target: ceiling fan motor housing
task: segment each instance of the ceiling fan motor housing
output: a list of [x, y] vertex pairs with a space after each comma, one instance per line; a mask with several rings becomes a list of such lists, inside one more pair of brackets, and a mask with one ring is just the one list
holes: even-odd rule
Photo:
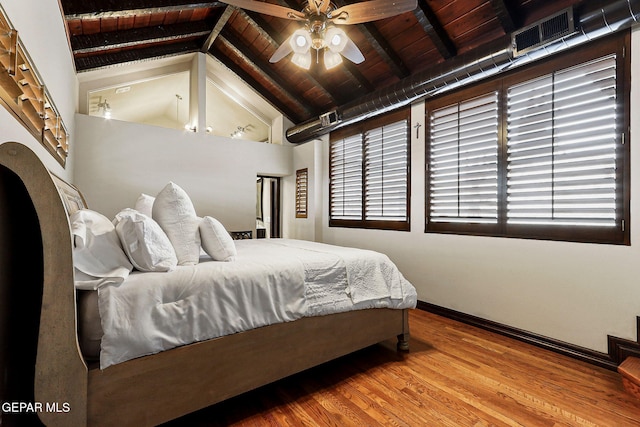
[[312, 39], [311, 47], [317, 50], [322, 50], [325, 46], [325, 39], [324, 39], [326, 28], [326, 16], [313, 14], [309, 16], [309, 24], [308, 24]]

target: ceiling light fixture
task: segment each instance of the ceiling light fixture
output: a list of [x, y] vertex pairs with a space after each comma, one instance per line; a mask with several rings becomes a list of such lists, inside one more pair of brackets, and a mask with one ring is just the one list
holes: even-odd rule
[[102, 97], [100, 97], [97, 105], [98, 109], [98, 113], [102, 115], [105, 119], [110, 119], [111, 117], [111, 108], [106, 98], [102, 102]]
[[236, 130], [235, 130], [230, 134], [231, 138], [238, 139], [253, 125], [249, 124], [245, 126], [238, 126]]
[[365, 58], [355, 44], [347, 35], [344, 30], [327, 23], [327, 14], [322, 14], [311, 15], [304, 28], [297, 29], [288, 40], [279, 47], [270, 59], [271, 64], [277, 62], [293, 51], [291, 61], [302, 68], [309, 69], [312, 62], [312, 48], [316, 50], [316, 58], [319, 58], [320, 52], [324, 52], [324, 65], [327, 70], [331, 69], [342, 63], [342, 56], [357, 64], [363, 62]]
[[356, 45], [338, 25], [357, 24], [386, 18], [416, 9], [418, 0], [372, 0], [358, 2], [338, 7], [330, 0], [308, 0], [306, 6], [300, 11], [262, 1], [248, 0], [223, 0], [224, 3], [252, 11], [290, 20], [305, 21], [304, 28], [297, 29], [288, 40], [280, 45], [270, 59], [270, 63], [276, 63], [293, 52], [291, 61], [302, 68], [309, 69], [312, 62], [311, 48], [316, 49], [316, 58], [320, 59], [320, 51], [324, 52], [323, 58], [326, 69], [330, 69], [339, 65], [344, 57], [357, 64], [363, 62], [365, 58]]

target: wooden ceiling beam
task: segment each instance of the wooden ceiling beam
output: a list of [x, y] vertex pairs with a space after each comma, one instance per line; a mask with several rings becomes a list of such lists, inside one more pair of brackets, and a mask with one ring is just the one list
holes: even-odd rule
[[[395, 51], [382, 35], [374, 23], [364, 23], [356, 25], [358, 29], [364, 35], [377, 53], [399, 79], [402, 79], [410, 75], [410, 71]], [[347, 3], [343, 0], [333, 0], [337, 7], [344, 7]]]
[[124, 63], [136, 63], [151, 59], [174, 56], [199, 51], [201, 43], [197, 40], [192, 39], [178, 43], [164, 44], [136, 49], [126, 49], [111, 53], [107, 52], [99, 55], [75, 56], [76, 71], [79, 72], [96, 69], [105, 68]]
[[[234, 73], [247, 84], [259, 93], [285, 116], [294, 123], [300, 122], [305, 119], [302, 115], [292, 109], [279, 97], [275, 94], [264, 90], [263, 86], [248, 72], [237, 62], [221, 51], [217, 44], [214, 44], [208, 52]], [[222, 44], [222, 35], [218, 39]]]
[[402, 79], [410, 75], [410, 71], [403, 61], [389, 44], [379, 31], [377, 27], [372, 23], [366, 23], [362, 24], [359, 24], [359, 29], [372, 44], [373, 48], [398, 78]]
[[418, 21], [424, 30], [436, 47], [440, 54], [445, 60], [456, 56], [457, 50], [454, 44], [438, 20], [435, 14], [425, 0], [418, 0], [418, 6], [415, 10], [414, 13]]
[[232, 6], [227, 6], [216, 22], [214, 27], [207, 38], [205, 42], [201, 48], [201, 52], [204, 53], [208, 52], [211, 47], [231, 16], [236, 10], [236, 8]]
[[520, 16], [514, 9], [506, 0], [490, 0], [490, 2], [502, 27], [506, 34], [511, 33], [522, 25], [522, 20], [518, 17]]
[[219, 1], [209, 2], [182, 0], [162, 0], [162, 6], [158, 6], [159, 2], [155, 2], [151, 0], [129, 0], [123, 1], [101, 0], [85, 1], [87, 0], [61, 0], [66, 20], [79, 19], [91, 19], [107, 17], [125, 17], [135, 15], [188, 10], [203, 8], [224, 7], [228, 5]]
[[204, 21], [201, 22], [191, 22], [149, 27], [136, 28], [125, 30], [85, 35], [76, 35], [70, 37], [71, 46], [74, 54], [84, 54], [119, 48], [123, 48], [152, 43], [156, 43], [186, 39], [201, 38], [210, 33], [210, 24]]
[[[264, 61], [257, 57], [235, 36], [227, 31], [225, 31], [218, 36], [218, 40], [225, 44], [228, 49], [234, 52], [238, 59], [244, 62], [247, 67], [251, 68], [251, 72], [270, 82], [273, 85], [277, 87], [282, 96], [286, 97], [292, 104], [295, 104], [297, 109], [303, 112], [305, 116], [310, 116], [317, 115], [311, 109], [296, 96], [296, 92], [286, 80], [281, 76], [274, 72], [268, 61]], [[266, 95], [264, 89], [260, 85], [254, 88], [260, 93]], [[297, 113], [294, 117], [300, 117]]]
[[304, 118], [290, 108], [276, 96], [270, 93], [262, 93], [260, 83], [256, 80], [237, 63], [221, 52], [218, 47], [214, 44], [208, 52], [234, 73], [247, 84], [263, 95], [267, 101], [282, 113], [286, 117], [294, 123], [301, 122]]

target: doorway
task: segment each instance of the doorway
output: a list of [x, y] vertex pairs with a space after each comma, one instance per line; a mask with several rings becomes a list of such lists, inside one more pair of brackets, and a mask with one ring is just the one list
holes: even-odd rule
[[257, 183], [256, 212], [256, 238], [277, 238], [281, 237], [281, 199], [280, 178], [276, 177], [262, 176], [257, 176]]

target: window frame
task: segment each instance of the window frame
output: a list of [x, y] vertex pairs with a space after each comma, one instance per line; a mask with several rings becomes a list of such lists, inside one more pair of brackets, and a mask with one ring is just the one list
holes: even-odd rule
[[[410, 231], [410, 225], [411, 207], [410, 203], [411, 193], [411, 155], [410, 108], [403, 108], [403, 109], [340, 129], [331, 133], [330, 137], [329, 152], [329, 226], [334, 227], [357, 228], [387, 230]], [[360, 134], [364, 135], [365, 132], [398, 122], [403, 120], [406, 121], [407, 131], [407, 155], [406, 180], [407, 184], [406, 193], [406, 216], [405, 220], [381, 220], [365, 219], [366, 201], [366, 193], [364, 175], [361, 182], [362, 186], [362, 214], [361, 219], [336, 219], [331, 217], [331, 207], [333, 199], [331, 174], [333, 169], [331, 158], [331, 148], [335, 141]], [[362, 169], [364, 174], [365, 157], [364, 152], [365, 151], [363, 138], [361, 138], [362, 144]]]
[[[502, 74], [472, 86], [460, 88], [453, 92], [441, 95], [426, 102], [426, 117], [427, 129], [425, 143], [425, 233], [441, 233], [580, 242], [630, 245], [630, 145], [629, 141], [630, 117], [630, 31], [625, 31], [568, 51]], [[579, 65], [611, 54], [616, 54], [616, 100], [620, 115], [618, 124], [616, 147], [616, 181], [617, 185], [616, 194], [618, 219], [615, 227], [507, 224], [507, 176], [507, 89], [511, 86]], [[479, 96], [492, 90], [498, 90], [499, 103], [498, 108], [498, 220], [496, 224], [437, 222], [430, 221], [430, 147], [431, 143], [430, 120], [431, 112], [439, 108]]]

